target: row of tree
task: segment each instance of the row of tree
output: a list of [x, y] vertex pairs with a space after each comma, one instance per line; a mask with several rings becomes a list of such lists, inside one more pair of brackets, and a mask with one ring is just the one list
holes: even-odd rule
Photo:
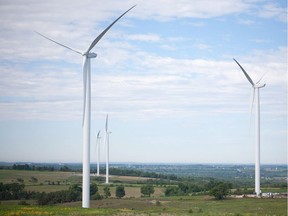
[[24, 184], [16, 183], [12, 183], [4, 184], [0, 182], [0, 200], [14, 200], [27, 199], [31, 199], [35, 198], [37, 193], [35, 192], [25, 191], [24, 188], [25, 187]]
[[187, 182], [181, 182], [176, 186], [170, 186], [166, 187], [165, 192], [165, 196], [184, 196], [189, 195], [193, 193], [205, 193], [209, 194], [217, 199], [224, 199], [227, 195], [231, 194], [232, 184], [227, 182], [217, 181], [213, 179], [210, 180], [210, 181], [203, 186], [199, 186], [193, 183]]

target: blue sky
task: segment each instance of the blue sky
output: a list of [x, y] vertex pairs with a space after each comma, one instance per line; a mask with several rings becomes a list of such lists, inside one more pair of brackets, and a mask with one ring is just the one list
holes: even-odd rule
[[[120, 1], [106, 0], [104, 6], [102, 1], [56, 1], [42, 2], [34, 0], [21, 1], [17, 0], [8, 1], [0, 0], [0, 161], [61, 162], [82, 162], [82, 119], [83, 93], [81, 63], [81, 57], [40, 37], [33, 31], [38, 31], [62, 43], [80, 50], [85, 50], [97, 35], [126, 10], [135, 4], [138, 5], [111, 28], [93, 50], [98, 54], [97, 58], [92, 60], [92, 102], [91, 161], [96, 162], [95, 145], [95, 137], [99, 129], [103, 135], [106, 114], [109, 114], [110, 140], [110, 159], [114, 162], [225, 163], [254, 163], [254, 124], [249, 128], [249, 106], [252, 87], [232, 58], [237, 59], [255, 82], [266, 72], [262, 82], [267, 86], [260, 91], [261, 111], [261, 163], [287, 163], [287, 2], [282, 0], [196, 0], [136, 1], [128, 0]], [[101, 160], [104, 161], [103, 150]]]

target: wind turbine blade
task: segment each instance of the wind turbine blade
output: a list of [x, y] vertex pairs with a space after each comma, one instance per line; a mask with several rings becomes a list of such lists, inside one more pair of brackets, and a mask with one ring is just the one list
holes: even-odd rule
[[257, 82], [257, 84], [260, 83], [260, 82], [267, 73], [266, 71]]
[[86, 100], [87, 84], [87, 57], [85, 56], [83, 56], [83, 93], [84, 97], [83, 104], [83, 115], [82, 128], [84, 125], [85, 118], [86, 106]]
[[252, 85], [253, 87], [255, 85], [251, 78], [250, 77], [241, 65], [233, 58], [233, 59], [238, 65], [241, 69], [248, 80]]
[[89, 53], [92, 48], [97, 44], [106, 33], [115, 23], [127, 13], [137, 5], [135, 5], [129, 9], [125, 12], [119, 17], [111, 24], [95, 39], [94, 40], [89, 47], [86, 52], [87, 53]]
[[101, 138], [100, 137], [100, 129], [99, 132], [97, 134], [97, 139]]
[[249, 133], [251, 129], [252, 118], [252, 114], [254, 102], [255, 94], [255, 89], [253, 86], [252, 91], [252, 93], [250, 101], [250, 105], [249, 120]]
[[48, 40], [49, 40], [59, 45], [68, 49], [81, 55], [82, 55], [82, 52], [79, 51], [75, 49], [60, 43], [56, 41], [51, 39], [44, 35], [36, 31], [35, 33], [36, 33], [45, 38]]
[[106, 120], [106, 124], [105, 128], [106, 130], [106, 134], [108, 131], [108, 115], [107, 113]]

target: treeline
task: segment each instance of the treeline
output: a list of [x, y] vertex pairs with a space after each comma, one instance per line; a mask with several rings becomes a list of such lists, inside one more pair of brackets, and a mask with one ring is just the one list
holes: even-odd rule
[[217, 199], [224, 199], [227, 195], [231, 194], [232, 184], [228, 182], [218, 181], [212, 178], [209, 182], [202, 186], [189, 182], [181, 182], [176, 186], [170, 186], [166, 187], [165, 192], [165, 196], [188, 196], [192, 194], [199, 193], [204, 194], [208, 194], [215, 197]]
[[8, 183], [6, 184], [0, 183], [0, 200], [29, 200], [33, 199], [36, 200], [39, 205], [44, 205], [60, 203], [77, 201], [81, 200], [82, 194], [82, 188], [77, 185], [71, 185], [68, 190], [64, 190], [60, 191], [47, 193], [43, 192], [26, 191], [24, 190], [25, 186], [24, 184], [16, 183]]
[[77, 185], [71, 185], [68, 190], [65, 190], [47, 193], [44, 192], [40, 193], [37, 194], [36, 198], [38, 205], [48, 205], [60, 203], [71, 202], [80, 201], [82, 198], [82, 188]]
[[[129, 176], [136, 176], [141, 177], [154, 178], [170, 180], [176, 181], [179, 180], [179, 176], [172, 174], [161, 174], [153, 172], [148, 172], [131, 169], [119, 168], [115, 168], [111, 167], [108, 172], [112, 175]], [[28, 170], [34, 171], [32, 170], [43, 171], [62, 171], [66, 172], [71, 171], [77, 172], [75, 171], [82, 171], [80, 170], [71, 168], [65, 165], [61, 167], [56, 168], [52, 166], [38, 166], [26, 164], [13, 164], [12, 169], [15, 170]], [[103, 174], [106, 172], [105, 168], [100, 168], [100, 173]]]
[[[160, 185], [171, 184], [176, 184], [179, 182], [192, 182], [194, 189], [192, 190], [201, 190], [204, 186], [203, 184], [212, 178], [207, 177], [187, 176], [163, 173], [146, 171], [142, 170], [124, 168], [120, 168], [110, 167], [110, 175], [130, 176], [134, 176], [151, 178], [154, 184]], [[26, 164], [14, 164], [11, 166], [1, 166], [0, 169], [26, 170], [49, 171], [79, 172], [83, 170], [78, 166], [72, 165], [59, 165], [49, 166], [43, 165], [45, 166]], [[219, 180], [232, 182], [235, 188], [245, 188], [253, 187], [254, 183], [254, 178], [239, 178], [235, 179], [235, 178], [225, 180], [216, 178]], [[287, 181], [281, 180], [274, 180], [270, 178], [265, 178], [261, 180], [261, 187], [272, 187], [287, 188]], [[99, 170], [101, 174], [105, 174], [106, 170], [102, 166]], [[91, 171], [91, 173], [95, 173], [96, 170]], [[141, 184], [144, 182], [136, 182]], [[199, 187], [200, 189], [196, 188]]]
[[24, 199], [26, 200], [31, 199], [35, 199], [37, 194], [36, 192], [32, 191], [24, 191], [24, 184], [17, 183], [13, 183], [3, 184], [1, 181], [0, 183], [0, 200], [17, 200]]
[[30, 170], [45, 171], [55, 171], [55, 168], [52, 166], [38, 166], [26, 164], [13, 164], [12, 169], [15, 170]]
[[[113, 167], [109, 169], [109, 173], [112, 175], [127, 176], [136, 176], [141, 177], [154, 178], [163, 179], [172, 180], [176, 181], [179, 180], [178, 176], [177, 176], [173, 174], [161, 174], [153, 172], [146, 172], [137, 170], [118, 168], [113, 168]], [[102, 171], [100, 168], [100, 171], [101, 173], [105, 171], [104, 168]]]

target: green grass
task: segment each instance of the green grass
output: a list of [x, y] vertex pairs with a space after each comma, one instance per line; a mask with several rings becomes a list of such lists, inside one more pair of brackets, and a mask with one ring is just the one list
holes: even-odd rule
[[153, 198], [118, 199], [107, 199], [96, 201], [91, 201], [91, 209], [81, 209], [81, 202], [66, 203], [53, 206], [44, 206], [44, 207], [33, 205], [26, 206], [16, 205], [16, 201], [5, 201], [0, 204], [0, 215], [168, 215], [205, 215], [216, 216], [220, 215], [239, 216], [267, 216], [271, 215], [278, 216], [287, 215], [287, 199], [254, 199], [250, 198], [240, 199], [229, 199], [221, 201], [217, 201], [208, 196], [194, 196], [190, 197]]
[[21, 215], [21, 216], [42, 215], [54, 215], [69, 216], [74, 215], [72, 216], [89, 215], [115, 215], [116, 211], [112, 209], [84, 209], [77, 207], [54, 206], [47, 206], [43, 207], [39, 206], [30, 206], [8, 205], [4, 205], [6, 206], [1, 205], [0, 208], [0, 215], [11, 216], [16, 216]]
[[73, 183], [80, 183], [81, 181], [81, 176], [77, 176], [74, 172], [60, 172], [54, 171], [56, 172], [46, 171], [35, 171], [15, 170], [0, 170], [0, 182], [6, 183], [17, 182], [17, 178], [20, 178], [24, 180], [24, 184], [27, 185], [32, 185], [34, 184], [30, 182], [32, 176], [38, 179], [37, 185], [38, 184], [42, 183], [44, 184], [48, 184], [48, 181], [53, 182], [54, 182], [56, 185], [58, 180], [61, 184], [68, 182]]

